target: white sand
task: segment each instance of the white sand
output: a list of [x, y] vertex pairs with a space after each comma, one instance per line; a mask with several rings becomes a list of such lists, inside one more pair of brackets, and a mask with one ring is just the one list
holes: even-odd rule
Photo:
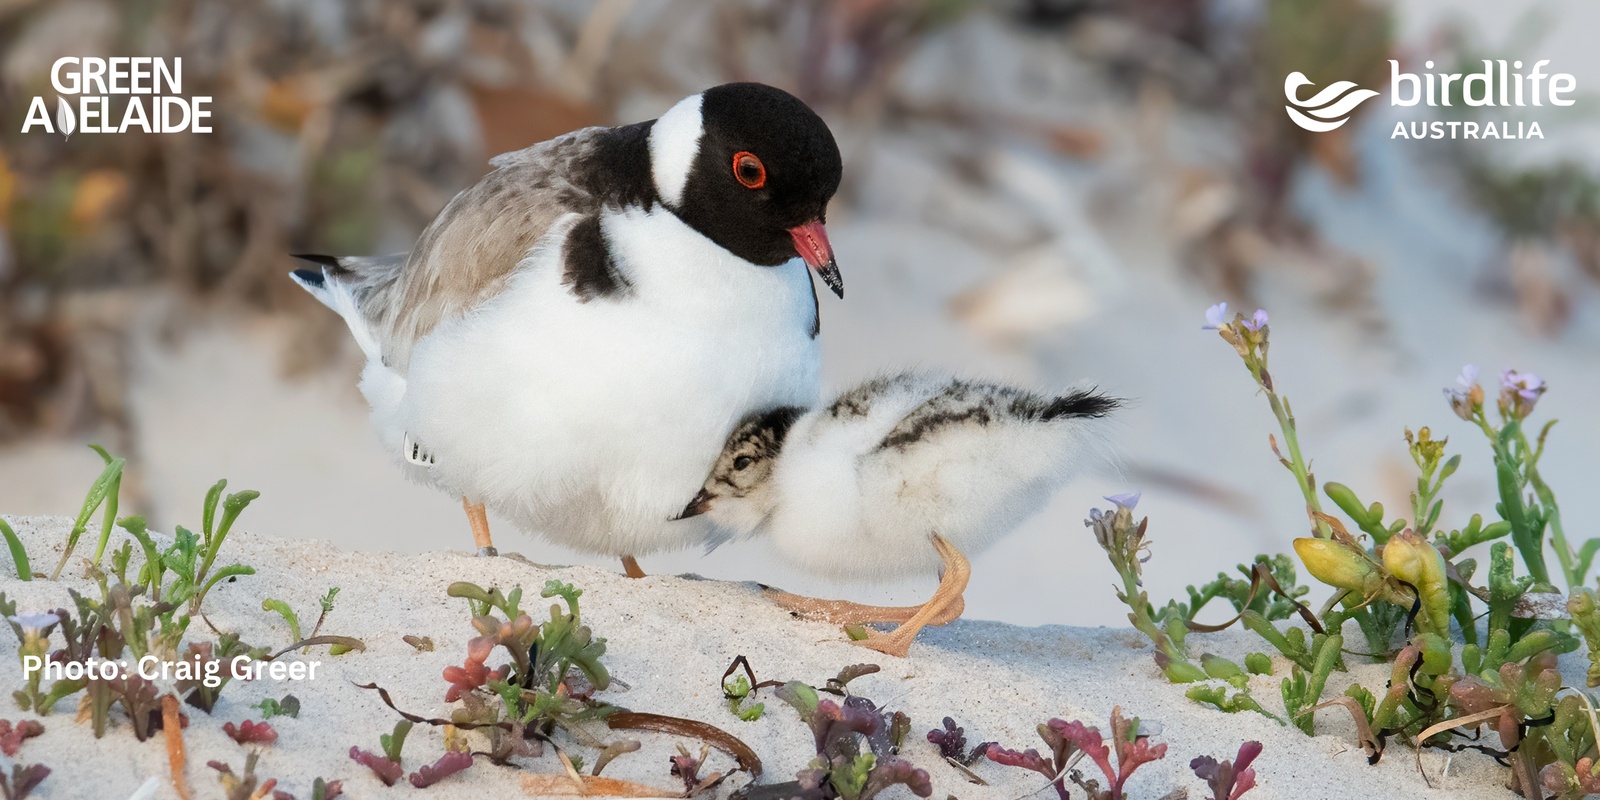
[[[1502, 769], [1481, 754], [1457, 754], [1441, 789], [1428, 789], [1409, 750], [1394, 744], [1380, 765], [1368, 767], [1346, 720], [1324, 711], [1321, 736], [1310, 738], [1253, 713], [1230, 715], [1193, 703], [1157, 675], [1147, 643], [1131, 629], [1014, 626], [970, 619], [924, 633], [905, 660], [850, 646], [831, 626], [798, 621], [764, 601], [751, 585], [657, 576], [637, 581], [590, 567], [536, 567], [508, 558], [485, 560], [454, 551], [411, 555], [343, 551], [317, 540], [274, 538], [239, 529], [225, 545], [224, 559], [254, 565], [259, 573], [219, 585], [206, 600], [207, 615], [220, 629], [236, 631], [252, 644], [279, 647], [290, 641], [282, 621], [259, 606], [266, 596], [285, 600], [307, 617], [329, 585], [342, 588], [323, 633], [358, 636], [368, 644], [364, 653], [306, 656], [322, 662], [316, 681], [231, 683], [211, 716], [190, 708], [188, 780], [199, 798], [221, 795], [207, 761], [217, 758], [241, 769], [247, 751], [224, 736], [221, 724], [260, 718], [252, 704], [291, 692], [303, 701], [298, 719], [273, 718], [280, 739], [265, 749], [257, 773], [278, 778], [280, 788], [306, 799], [313, 778], [343, 779], [349, 798], [389, 796], [374, 776], [346, 756], [352, 744], [372, 751], [398, 718], [358, 683], [377, 681], [409, 712], [448, 717], [441, 670], [462, 661], [471, 630], [465, 601], [446, 597], [446, 586], [459, 579], [508, 589], [519, 584], [532, 596], [552, 576], [580, 585], [584, 620], [609, 641], [606, 662], [619, 683], [602, 697], [626, 708], [705, 720], [741, 737], [767, 762], [766, 782], [786, 780], [810, 759], [810, 734], [790, 707], [767, 695], [767, 712], [759, 721], [743, 723], [727, 712], [717, 680], [734, 655], [746, 654], [762, 679], [800, 679], [817, 685], [849, 663], [871, 662], [884, 668], [851, 688], [912, 717], [913, 733], [902, 755], [931, 772], [936, 797], [1011, 798], [1052, 796], [1038, 775], [982, 761], [975, 769], [991, 785], [973, 786], [944, 762], [922, 736], [948, 714], [966, 728], [970, 743], [991, 739], [1016, 749], [1039, 746], [1033, 726], [1054, 715], [1102, 727], [1114, 705], [1163, 726], [1156, 741], [1169, 743], [1168, 758], [1142, 768], [1128, 787], [1133, 798], [1156, 798], [1181, 785], [1195, 798], [1208, 796], [1186, 763], [1200, 753], [1229, 758], [1247, 738], [1265, 742], [1254, 800], [1371, 797], [1508, 798]], [[44, 720], [45, 734], [22, 745], [21, 760], [45, 763], [55, 771], [42, 787], [41, 798], [125, 798], [149, 776], [162, 776], [162, 797], [172, 797], [161, 736], [139, 744], [117, 711], [108, 736], [96, 742], [88, 723], [73, 721], [74, 698]], [[524, 771], [558, 773], [558, 762], [549, 754], [518, 769], [480, 762], [426, 791], [434, 798], [521, 796]], [[677, 737], [638, 733], [646, 747], [612, 762], [605, 775], [671, 788], [667, 758]], [[92, 591], [78, 563], [61, 583], [0, 579], [0, 589], [30, 612], [71, 605], [66, 590]], [[39, 569], [54, 566], [71, 522], [58, 517], [10, 517]], [[407, 773], [443, 754], [442, 731], [418, 726], [405, 745]], [[1257, 642], [1232, 633], [1194, 637], [1191, 645], [1238, 659]], [[8, 693], [20, 680], [15, 641], [0, 636], [0, 687]], [[1270, 709], [1281, 711], [1276, 678], [1255, 678], [1253, 693]], [[1376, 691], [1383, 685], [1384, 669], [1366, 666], [1354, 674]], [[431, 636], [438, 649], [420, 653], [400, 639], [407, 634]], [[1421, 759], [1436, 783], [1446, 757], [1430, 751]], [[1569, 681], [1581, 680], [1582, 665], [1568, 656]], [[23, 717], [4, 696], [2, 718]], [[1335, 675], [1329, 687], [1342, 689], [1349, 676]], [[714, 768], [727, 768], [730, 759], [714, 755]], [[404, 780], [392, 793], [416, 792]], [[1114, 603], [1109, 590], [1095, 602]], [[93, 551], [89, 535], [79, 553]]]

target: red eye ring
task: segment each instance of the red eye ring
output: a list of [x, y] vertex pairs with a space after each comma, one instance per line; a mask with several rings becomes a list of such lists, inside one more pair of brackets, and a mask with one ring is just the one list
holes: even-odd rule
[[734, 155], [732, 168], [734, 176], [739, 183], [748, 189], [759, 189], [765, 185], [767, 176], [764, 165], [758, 157], [747, 151], [740, 151]]

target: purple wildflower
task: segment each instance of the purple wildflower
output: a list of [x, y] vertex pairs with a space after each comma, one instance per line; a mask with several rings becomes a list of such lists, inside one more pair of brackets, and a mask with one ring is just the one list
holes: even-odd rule
[[8, 620], [23, 628], [25, 632], [40, 633], [57, 624], [62, 620], [56, 613], [21, 613], [6, 617]]
[[1141, 498], [1143, 492], [1137, 491], [1117, 494], [1103, 497], [1106, 500], [1121, 508], [1126, 508], [1131, 511], [1134, 509]]
[[1208, 308], [1205, 314], [1207, 324], [1201, 329], [1206, 330], [1215, 330], [1227, 323], [1227, 316], [1228, 304], [1224, 301]]
[[1501, 377], [1502, 390], [1513, 391], [1526, 400], [1535, 401], [1545, 390], [1544, 382], [1537, 375], [1530, 373], [1520, 373], [1514, 370], [1506, 370]]
[[1456, 380], [1461, 389], [1446, 388], [1443, 390], [1448, 403], [1455, 414], [1462, 419], [1469, 422], [1474, 420], [1483, 402], [1484, 394], [1482, 387], [1478, 385], [1479, 367], [1468, 363], [1462, 369]]
[[1503, 372], [1500, 380], [1501, 390], [1499, 401], [1502, 412], [1520, 419], [1528, 416], [1533, 410], [1538, 400], [1548, 387], [1540, 377], [1532, 373], [1522, 373], [1508, 369]]
[[1268, 324], [1268, 313], [1263, 309], [1257, 309], [1252, 316], [1252, 318], [1243, 323], [1244, 327], [1252, 331], [1259, 331]]

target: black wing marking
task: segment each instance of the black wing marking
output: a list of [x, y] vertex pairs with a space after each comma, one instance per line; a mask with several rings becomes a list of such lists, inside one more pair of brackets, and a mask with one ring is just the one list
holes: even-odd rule
[[1120, 400], [1104, 395], [1095, 389], [1079, 390], [1059, 397], [1049, 397], [1013, 387], [984, 383], [954, 380], [942, 391], [906, 415], [889, 433], [879, 445], [879, 449], [903, 448], [937, 434], [942, 429], [967, 424], [986, 426], [998, 421], [1036, 421], [1049, 422], [1072, 418], [1097, 418], [1106, 416], [1121, 404]]
[[597, 297], [612, 297], [626, 292], [632, 286], [620, 270], [602, 232], [599, 215], [591, 215], [581, 219], [570, 231], [565, 244], [563, 282], [581, 302], [587, 302]]

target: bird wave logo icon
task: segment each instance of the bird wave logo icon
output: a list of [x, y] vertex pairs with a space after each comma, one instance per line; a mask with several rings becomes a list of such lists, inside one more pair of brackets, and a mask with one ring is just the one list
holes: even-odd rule
[[1299, 127], [1310, 132], [1326, 132], [1339, 128], [1347, 122], [1350, 114], [1362, 103], [1377, 96], [1379, 92], [1361, 88], [1352, 81], [1336, 81], [1304, 100], [1298, 97], [1301, 87], [1315, 85], [1302, 72], [1294, 71], [1285, 78], [1284, 93], [1290, 105], [1284, 106], [1288, 116]]

